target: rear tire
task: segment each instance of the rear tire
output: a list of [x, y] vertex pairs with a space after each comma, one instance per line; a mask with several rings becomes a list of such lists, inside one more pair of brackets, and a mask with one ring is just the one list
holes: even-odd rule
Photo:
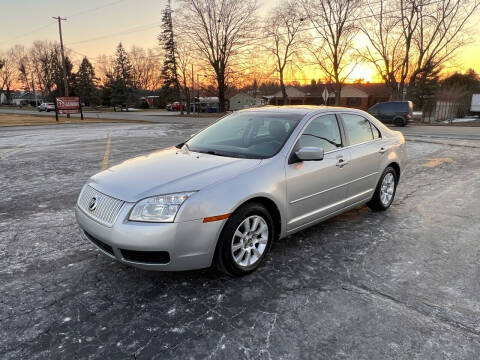
[[374, 194], [372, 198], [367, 204], [373, 211], [384, 211], [388, 209], [391, 205], [393, 201], [395, 196], [398, 179], [395, 169], [389, 166], [384, 171], [381, 176], [376, 188]]
[[394, 119], [394, 123], [396, 126], [403, 127], [407, 124], [406, 123], [405, 119], [401, 118], [402, 117], [398, 117]]
[[232, 214], [225, 225], [222, 231], [218, 241], [214, 262], [217, 269], [231, 276], [242, 276], [250, 273], [256, 270], [264, 260], [271, 246], [275, 232], [273, 220], [269, 212], [262, 204], [256, 203], [247, 203]]

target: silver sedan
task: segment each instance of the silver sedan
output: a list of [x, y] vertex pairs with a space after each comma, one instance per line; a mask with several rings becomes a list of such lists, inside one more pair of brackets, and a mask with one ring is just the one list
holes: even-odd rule
[[366, 112], [346, 108], [302, 106], [298, 107], [269, 107], [240, 111], [222, 118], [182, 144], [129, 160], [95, 175], [84, 186], [77, 201], [76, 218], [87, 239], [105, 254], [123, 263], [145, 269], [160, 270], [184, 270], [204, 268], [213, 265], [230, 275], [242, 275], [257, 269], [275, 241], [365, 203], [374, 211], [386, 210], [392, 203], [406, 160], [406, 149], [403, 135], [386, 127]]

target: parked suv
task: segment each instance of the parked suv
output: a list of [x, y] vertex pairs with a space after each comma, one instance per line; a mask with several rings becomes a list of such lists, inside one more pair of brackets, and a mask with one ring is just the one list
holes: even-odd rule
[[368, 109], [368, 113], [369, 113], [378, 119], [382, 122], [386, 124], [393, 124], [397, 126], [404, 126], [408, 124], [412, 117], [413, 105], [411, 101], [394, 101], [390, 102], [380, 102], [374, 105]]

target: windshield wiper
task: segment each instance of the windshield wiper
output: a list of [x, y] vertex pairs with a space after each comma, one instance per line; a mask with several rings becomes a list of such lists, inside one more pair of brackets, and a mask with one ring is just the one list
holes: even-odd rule
[[208, 154], [212, 155], [228, 157], [230, 156], [222, 153], [220, 153], [216, 152], [212, 150], [204, 150], [206, 151], [200, 150], [191, 150], [195, 152]]

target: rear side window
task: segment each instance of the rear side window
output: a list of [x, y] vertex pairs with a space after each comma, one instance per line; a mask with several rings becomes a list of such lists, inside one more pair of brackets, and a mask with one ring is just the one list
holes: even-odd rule
[[342, 146], [341, 136], [337, 120], [335, 115], [324, 115], [312, 120], [309, 125], [308, 125], [299, 139], [296, 148], [297, 150], [303, 147], [309, 146], [322, 148], [326, 152], [334, 150]]
[[373, 140], [373, 135], [371, 126], [369, 121], [363, 117], [358, 115], [350, 114], [342, 114], [342, 118], [344, 122], [346, 134], [347, 134], [350, 144], [350, 145], [354, 145]]
[[373, 135], [374, 139], [376, 139], [381, 138], [381, 134], [379, 130], [372, 124], [370, 123], [371, 128]]

